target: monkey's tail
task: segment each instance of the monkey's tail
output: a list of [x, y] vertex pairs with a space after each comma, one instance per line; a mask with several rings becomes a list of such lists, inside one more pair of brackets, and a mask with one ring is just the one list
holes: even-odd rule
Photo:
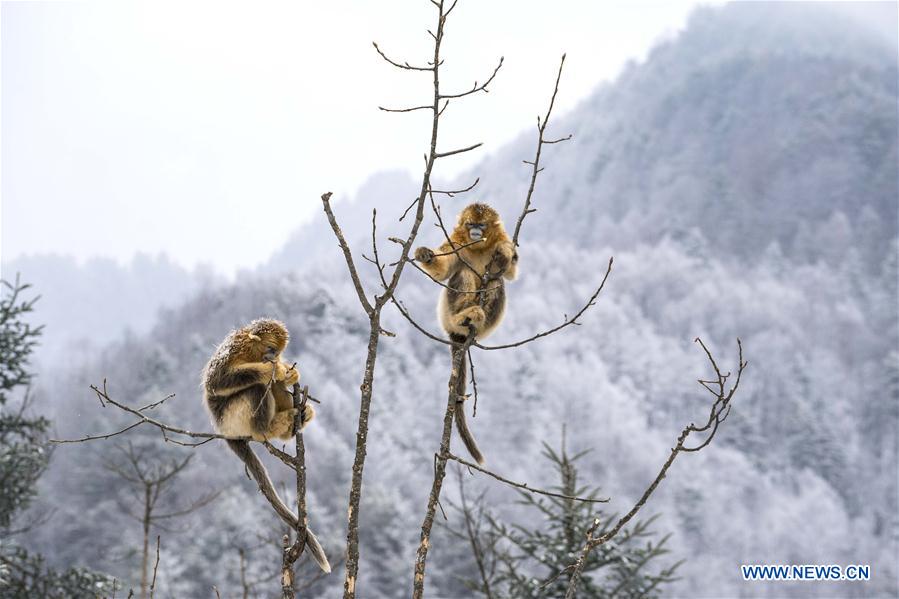
[[[248, 441], [228, 439], [227, 443], [230, 447], [244, 463], [258, 485], [260, 490], [275, 510], [281, 519], [294, 529], [298, 526], [297, 516], [287, 507], [278, 495], [274, 487], [266, 469], [250, 446]], [[331, 573], [331, 566], [323, 549], [312, 530], [307, 525], [306, 530], [306, 545], [313, 559], [325, 573]]]
[[[455, 419], [456, 427], [460, 437], [469, 453], [476, 462], [481, 465], [485, 464], [485, 459], [473, 437], [468, 427], [464, 410], [464, 400], [458, 399], [455, 408]], [[462, 352], [460, 364], [460, 369], [456, 379], [455, 394], [458, 398], [463, 398], [465, 395], [467, 383], [467, 355]], [[463, 343], [466, 337], [460, 336], [451, 336], [452, 340], [458, 343]], [[456, 347], [452, 347], [451, 354], [455, 360], [456, 351], [460, 351]]]

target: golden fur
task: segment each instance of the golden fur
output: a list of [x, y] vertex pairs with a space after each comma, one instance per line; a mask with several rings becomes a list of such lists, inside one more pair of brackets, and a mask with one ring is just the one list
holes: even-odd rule
[[[506, 299], [503, 279], [513, 280], [517, 277], [518, 256], [514, 244], [505, 230], [497, 212], [486, 204], [477, 203], [467, 206], [460, 214], [449, 240], [435, 250], [420, 246], [415, 253], [415, 259], [434, 279], [446, 282], [438, 303], [438, 320], [453, 342], [462, 343], [468, 335], [470, 327], [474, 329], [476, 340], [482, 340], [495, 330], [504, 316]], [[466, 358], [464, 354], [461, 358], [461, 372], [457, 378], [455, 390], [459, 403], [456, 407], [456, 423], [460, 436], [471, 454], [481, 464], [484, 459], [468, 429], [461, 403], [466, 397]], [[480, 289], [485, 272], [490, 274], [484, 293], [473, 293]]]
[[[294, 422], [296, 413], [290, 388], [300, 379], [298, 369], [283, 362], [282, 355], [289, 341], [289, 334], [284, 324], [273, 319], [258, 319], [230, 333], [219, 346], [205, 367], [203, 374], [204, 400], [217, 432], [229, 437], [249, 437], [259, 442], [275, 438], [287, 440], [295, 437]], [[263, 493], [280, 517], [293, 528], [298, 527], [297, 518], [278, 496], [267, 471], [246, 440], [229, 438], [226, 443], [244, 463]], [[325, 552], [311, 529], [307, 528], [307, 546], [312, 557], [323, 571], [330, 572], [331, 568]], [[307, 404], [303, 413], [301, 428], [305, 427], [314, 417], [314, 410]]]
[[[487, 204], [475, 203], [466, 207], [459, 216], [448, 241], [435, 250], [424, 247], [417, 248], [415, 256], [422, 268], [438, 281], [447, 281], [438, 306], [438, 317], [445, 331], [451, 336], [467, 336], [469, 323], [475, 328], [476, 339], [481, 340], [494, 331], [501, 321], [505, 311], [505, 295], [503, 279], [512, 280], [516, 279], [518, 257], [513, 243], [505, 230], [497, 212]], [[488, 269], [497, 277], [488, 283], [484, 307], [479, 306], [481, 294], [470, 293], [480, 288], [482, 277]], [[482, 240], [472, 245], [471, 225], [482, 225], [484, 229]], [[453, 244], [456, 248], [467, 246], [453, 254]]]
[[[289, 439], [294, 436], [293, 423], [295, 413], [290, 387], [300, 379], [298, 370], [284, 362], [281, 356], [289, 341], [289, 334], [282, 322], [269, 319], [259, 319], [229, 334], [216, 351], [204, 370], [205, 401], [218, 432], [227, 436], [250, 437], [258, 441], [274, 438]], [[314, 410], [308, 404], [302, 420], [304, 427], [314, 416]]]

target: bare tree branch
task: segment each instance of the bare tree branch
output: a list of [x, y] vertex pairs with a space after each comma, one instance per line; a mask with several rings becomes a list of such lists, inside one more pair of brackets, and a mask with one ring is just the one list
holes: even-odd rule
[[[487, 599], [493, 599], [493, 594], [491, 585], [492, 571], [488, 571], [486, 560], [485, 552], [480, 543], [479, 533], [481, 518], [481, 513], [478, 514], [478, 523], [474, 522], [474, 518], [468, 505], [464, 484], [464, 480], [461, 471], [457, 471], [461, 504], [461, 510], [465, 524], [466, 534], [470, 543], [481, 580], [481, 589], [484, 593]], [[484, 499], [482, 494], [479, 499]], [[492, 547], [488, 547], [488, 551], [492, 549]], [[478, 506], [483, 509], [482, 505]]]
[[[447, 14], [442, 1], [433, 0], [432, 4], [437, 8], [437, 32], [431, 32], [434, 42], [434, 53], [431, 70], [433, 74], [432, 123], [429, 150], [426, 156], [420, 191], [415, 204], [415, 218], [403, 243], [400, 258], [389, 277], [385, 275], [376, 254], [372, 260], [378, 269], [383, 288], [383, 294], [375, 296], [373, 306], [366, 298], [363, 305], [369, 318], [370, 332], [362, 383], [360, 387], [360, 409], [356, 437], [356, 443], [349, 497], [346, 570], [344, 582], [344, 599], [353, 599], [356, 595], [356, 587], [359, 565], [359, 523], [362, 482], [366, 457], [370, 407], [373, 391], [374, 373], [380, 336], [383, 331], [380, 322], [382, 308], [389, 302], [396, 302], [394, 294], [407, 262], [413, 244], [423, 220], [425, 199], [431, 187], [430, 180], [434, 164], [439, 156], [436, 148], [437, 144], [440, 115], [442, 111], [439, 72], [442, 62], [440, 54]], [[341, 244], [350, 273], [361, 300], [365, 295], [354, 266], [349, 249], [325, 200], [325, 207], [331, 225]], [[394, 66], [405, 68], [413, 66], [387, 59]], [[376, 228], [373, 214], [373, 233]], [[382, 57], [388, 58], [378, 50]]]
[[49, 442], [56, 444], [78, 443], [96, 440], [104, 440], [124, 433], [146, 422], [147, 421], [141, 420], [127, 426], [120, 430], [111, 433], [84, 437], [75, 439], [50, 439]]
[[434, 478], [429, 496], [424, 520], [422, 524], [419, 546], [417, 551], [414, 570], [413, 591], [413, 599], [420, 599], [424, 596], [425, 576], [427, 557], [430, 546], [430, 536], [446, 470], [446, 466], [450, 452], [450, 443], [453, 421], [457, 407], [458, 401], [456, 394], [456, 384], [458, 377], [462, 375], [462, 358], [466, 353], [474, 340], [475, 332], [474, 327], [469, 327], [469, 332], [464, 342], [456, 347], [454, 352], [450, 376], [448, 384], [449, 389], [439, 452], [435, 457]]
[[433, 110], [433, 105], [421, 105], [413, 107], [405, 108], [389, 108], [381, 106], [378, 106], [379, 110], [386, 112], [395, 113], [403, 113], [412, 112], [420, 110]]
[[588, 503], [606, 503], [611, 500], [608, 498], [597, 498], [583, 497], [563, 494], [532, 487], [525, 483], [519, 483], [496, 474], [489, 470], [455, 455], [449, 452], [445, 457], [471, 469], [474, 469], [510, 486], [532, 493], [557, 498]]
[[481, 142], [465, 147], [445, 152], [439, 152], [435, 154], [435, 158], [442, 158], [474, 150], [483, 145], [484, 143]]
[[517, 220], [513, 235], [513, 243], [518, 246], [518, 238], [523, 221], [527, 214], [536, 210], [530, 208], [531, 200], [535, 187], [536, 180], [539, 173], [542, 169], [539, 166], [543, 144], [553, 144], [571, 139], [571, 134], [564, 138], [553, 140], [546, 140], [544, 136], [554, 105], [566, 56], [564, 53], [560, 62], [554, 89], [546, 115], [542, 120], [537, 116], [538, 134], [538, 142], [534, 160], [524, 162], [533, 166], [529, 187], [522, 212]]
[[[145, 415], [138, 410], [112, 399], [107, 392], [107, 382], [104, 378], [102, 390], [95, 385], [90, 386], [91, 390], [95, 392], [103, 407], [110, 404], [141, 419], [126, 428], [129, 429], [141, 424], [149, 424], [161, 430], [165, 441], [187, 446], [199, 446], [213, 439], [252, 440], [250, 437], [229, 437], [216, 433], [196, 432], [168, 425]], [[102, 439], [121, 434], [125, 429], [107, 435], [89, 436], [78, 439], [50, 439], [49, 442], [57, 444], [82, 442]], [[205, 441], [195, 444], [183, 443], [169, 437], [166, 433], [172, 433], [189, 437], [206, 439]]]
[[338, 239], [341, 248], [355, 289], [360, 302], [366, 313], [371, 317], [374, 309], [366, 296], [363, 286], [356, 269], [351, 252], [335, 217], [330, 205], [331, 192], [327, 192], [321, 196], [326, 215], [329, 223], [335, 235]]
[[156, 555], [153, 571], [152, 580], [149, 589], [149, 593], [150, 599], [153, 599], [155, 592], [155, 587], [158, 567], [160, 559], [160, 536], [157, 534]]
[[293, 599], [295, 595], [293, 569], [295, 563], [306, 547], [307, 533], [306, 476], [304, 439], [302, 433], [303, 418], [308, 397], [308, 387], [304, 386], [301, 391], [299, 384], [294, 384], [292, 392], [293, 406], [296, 411], [294, 417], [294, 423], [296, 454], [291, 460], [290, 466], [296, 471], [297, 522], [295, 542], [291, 545], [286, 534], [283, 539], [282, 570], [281, 578], [283, 599]]
[[511, 348], [520, 346], [535, 340], [552, 334], [568, 326], [578, 324], [577, 320], [592, 306], [595, 305], [596, 300], [603, 289], [606, 282], [611, 272], [614, 257], [610, 257], [605, 274], [599, 286], [583, 307], [572, 317], [567, 319], [560, 325], [517, 342], [493, 346], [489, 346], [475, 343], [474, 346], [484, 350], [495, 350]]
[[373, 45], [378, 54], [388, 63], [400, 69], [418, 71], [426, 71], [430, 72], [435, 70], [434, 64], [424, 67], [414, 66], [405, 61], [401, 63], [390, 58], [382, 51], [376, 42], [372, 42]]
[[502, 66], [504, 61], [504, 57], [500, 57], [499, 61], [493, 72], [483, 84], [478, 85], [477, 81], [475, 81], [471, 89], [464, 92], [453, 94], [443, 94], [439, 95], [439, 99], [452, 99], [465, 97], [482, 91], [486, 93], [488, 92], [487, 87], [494, 79]]
[[[600, 522], [596, 519], [588, 532], [584, 546], [576, 562], [567, 568], [572, 570], [565, 599], [572, 599], [576, 596], [577, 586], [589, 552], [613, 539], [621, 530], [641, 509], [665, 477], [673, 462], [680, 453], [697, 451], [708, 445], [714, 437], [720, 424], [729, 412], [730, 402], [738, 388], [742, 374], [748, 362], [744, 361], [741, 341], [737, 338], [738, 352], [738, 367], [736, 381], [729, 391], [725, 391], [725, 383], [729, 374], [722, 375], [713, 357], [703, 342], [698, 337], [694, 340], [701, 345], [716, 374], [716, 382], [719, 386], [720, 390], [712, 406], [709, 417], [704, 425], [698, 426], [692, 423], [683, 429], [669, 455], [657, 475], [631, 509], [616, 522], [615, 526], [598, 537], [593, 536]], [[707, 437], [699, 446], [690, 448], [685, 445], [690, 433], [707, 432]]]
[[480, 178], [478, 177], [471, 185], [465, 188], [456, 190], [430, 190], [430, 193], [435, 194], [443, 194], [449, 197], [455, 197], [455, 195], [470, 192], [479, 182]]

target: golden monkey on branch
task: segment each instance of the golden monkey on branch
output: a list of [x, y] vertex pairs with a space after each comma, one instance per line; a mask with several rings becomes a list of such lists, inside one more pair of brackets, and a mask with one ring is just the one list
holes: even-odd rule
[[[438, 302], [438, 317], [450, 340], [458, 344], [464, 342], [469, 333], [469, 327], [473, 327], [476, 341], [480, 341], [494, 331], [503, 318], [506, 299], [503, 279], [514, 280], [517, 275], [518, 256], [514, 244], [505, 230], [497, 212], [487, 204], [475, 203], [466, 207], [459, 216], [450, 238], [435, 251], [425, 247], [419, 247], [415, 253], [415, 259], [435, 280], [447, 282]], [[466, 397], [466, 356], [462, 355], [460, 372], [456, 380], [457, 406], [455, 412], [455, 420], [459, 434], [472, 457], [480, 464], [484, 464], [484, 458], [467, 427], [462, 403]], [[489, 275], [484, 291], [479, 292], [485, 274]], [[460, 351], [454, 346], [452, 352]]]
[[[239, 329], [231, 332], [218, 347], [203, 371], [204, 400], [217, 432], [230, 437], [250, 437], [258, 442], [276, 438], [290, 440], [295, 434], [293, 423], [297, 410], [293, 408], [293, 398], [289, 388], [300, 380], [298, 369], [283, 362], [281, 355], [289, 340], [289, 334], [283, 323], [270, 319], [258, 319]], [[226, 442], [244, 463], [264, 494], [281, 518], [295, 530], [298, 525], [297, 517], [280, 499], [264, 466], [246, 440], [230, 439]], [[323, 549], [312, 531], [307, 527], [307, 545], [313, 558], [324, 572], [330, 572], [331, 568]], [[307, 404], [302, 415], [302, 428], [314, 418], [313, 406]]]

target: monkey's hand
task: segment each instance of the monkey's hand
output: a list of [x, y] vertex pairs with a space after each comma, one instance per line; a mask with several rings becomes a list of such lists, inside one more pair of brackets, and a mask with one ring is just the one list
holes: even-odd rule
[[429, 248], [423, 246], [415, 249], [415, 260], [423, 264], [429, 264], [433, 261], [435, 257], [435, 253]]
[[514, 248], [511, 243], [503, 243], [498, 245], [492, 258], [490, 270], [492, 275], [502, 275], [507, 270], [509, 266], [516, 258]]
[[270, 438], [278, 438], [284, 440], [288, 440], [294, 436], [294, 418], [297, 413], [297, 409], [291, 408], [276, 413], [271, 422], [266, 436]]
[[299, 381], [300, 375], [298, 370], [295, 365], [291, 366], [285, 366], [286, 370], [285, 376], [283, 382], [286, 387], [290, 388], [294, 384]]
[[[301, 415], [300, 430], [301, 431], [308, 425], [315, 416], [315, 410], [308, 402]], [[294, 416], [298, 411], [295, 409], [291, 409], [285, 412], [290, 414], [289, 419], [290, 422], [288, 434], [288, 438], [295, 436], [296, 432], [294, 425]]]

